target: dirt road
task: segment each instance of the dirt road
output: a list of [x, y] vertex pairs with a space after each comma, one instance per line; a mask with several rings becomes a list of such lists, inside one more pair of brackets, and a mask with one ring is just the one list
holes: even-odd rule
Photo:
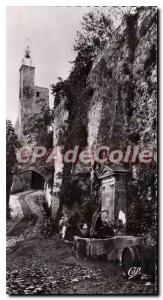
[[123, 276], [121, 266], [112, 263], [99, 261], [99, 262], [86, 261], [75, 259], [72, 245], [66, 243], [62, 240], [58, 238], [48, 239], [37, 239], [35, 238], [22, 241], [18, 248], [7, 256], [7, 293], [15, 295], [16, 294], [22, 295], [51, 294], [131, 294], [155, 294], [154, 284], [148, 282], [126, 280]]

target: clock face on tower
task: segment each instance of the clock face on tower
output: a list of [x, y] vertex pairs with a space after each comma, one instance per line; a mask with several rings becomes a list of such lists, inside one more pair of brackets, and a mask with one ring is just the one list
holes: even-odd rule
[[34, 93], [34, 90], [29, 86], [24, 86], [23, 91], [23, 95], [29, 98], [33, 97]]

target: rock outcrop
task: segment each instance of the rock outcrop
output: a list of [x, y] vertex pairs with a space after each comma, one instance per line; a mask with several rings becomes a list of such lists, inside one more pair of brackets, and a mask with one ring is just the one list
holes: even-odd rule
[[[73, 120], [71, 127], [67, 127], [65, 137], [69, 139], [70, 145], [80, 144], [80, 135], [78, 129], [79, 125], [87, 131], [86, 138], [88, 146], [99, 146], [104, 145], [114, 149], [124, 149], [129, 145], [138, 147], [139, 151], [146, 149], [152, 151], [152, 155], [156, 152], [157, 144], [157, 54], [157, 12], [156, 8], [150, 7], [140, 7], [135, 14], [130, 14], [126, 16], [121, 24], [115, 31], [109, 43], [96, 59], [88, 74], [84, 84], [81, 81], [76, 88], [74, 96], [75, 102], [75, 110], [69, 110], [67, 126], [68, 126], [73, 115]], [[129, 233], [146, 233], [149, 231], [154, 238], [155, 232], [156, 215], [157, 171], [156, 163], [153, 158], [152, 163], [140, 163], [137, 159], [135, 163], [127, 162], [121, 164], [128, 169], [130, 175], [128, 182], [128, 204], [127, 229]], [[73, 166], [68, 174], [72, 178], [77, 167]], [[89, 198], [90, 190], [88, 187], [88, 193], [87, 198]], [[73, 143], [72, 141], [71, 132], [73, 136]]]

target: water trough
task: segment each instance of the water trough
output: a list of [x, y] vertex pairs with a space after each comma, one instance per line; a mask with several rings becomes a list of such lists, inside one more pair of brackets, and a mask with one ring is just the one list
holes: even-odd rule
[[117, 236], [109, 238], [102, 238], [104, 239], [96, 238], [91, 238], [89, 237], [85, 238], [77, 236], [74, 237], [74, 248], [75, 254], [77, 258], [83, 258], [87, 259], [88, 258], [94, 260], [100, 259], [108, 261], [121, 261], [122, 257], [122, 253], [124, 248], [136, 245], [139, 245], [143, 243], [143, 238], [134, 236], [129, 236], [125, 235], [127, 236]]

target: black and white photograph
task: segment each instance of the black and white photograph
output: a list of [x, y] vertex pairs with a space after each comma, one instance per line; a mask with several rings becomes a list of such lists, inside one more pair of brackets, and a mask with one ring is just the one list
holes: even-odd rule
[[158, 91], [158, 29], [159, 9], [155, 6], [140, 6], [6, 6], [6, 294], [11, 295], [126, 295], [158, 295], [158, 213], [157, 189], [158, 173], [157, 163]]

